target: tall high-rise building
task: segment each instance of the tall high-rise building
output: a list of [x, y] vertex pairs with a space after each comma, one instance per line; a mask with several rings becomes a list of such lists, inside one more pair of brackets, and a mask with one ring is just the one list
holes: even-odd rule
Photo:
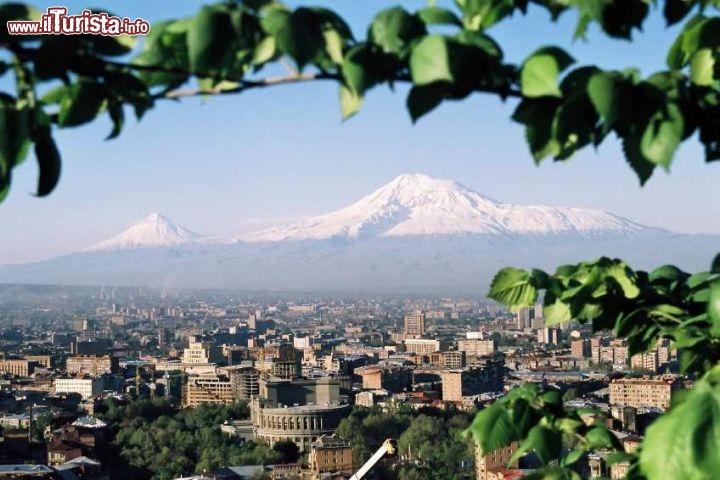
[[517, 329], [522, 330], [532, 327], [532, 321], [534, 317], [534, 312], [532, 308], [522, 308], [517, 311], [515, 315], [517, 324]]
[[425, 312], [416, 312], [414, 313], [410, 313], [405, 315], [404, 320], [404, 333], [409, 336], [421, 337], [425, 332]]

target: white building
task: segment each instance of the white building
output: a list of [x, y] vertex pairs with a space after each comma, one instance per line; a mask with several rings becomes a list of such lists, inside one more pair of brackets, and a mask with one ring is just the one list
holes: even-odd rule
[[95, 395], [102, 393], [103, 382], [100, 378], [83, 379], [69, 378], [67, 379], [55, 379], [54, 382], [55, 393], [75, 393], [80, 394], [83, 399], [89, 398]]
[[432, 339], [406, 339], [404, 343], [407, 353], [413, 353], [421, 355], [433, 353], [441, 350], [443, 346], [440, 341]]
[[193, 342], [191, 341], [188, 348], [183, 351], [182, 362], [186, 364], [202, 364], [219, 363], [224, 360], [221, 347], [208, 342]]
[[294, 348], [301, 350], [312, 347], [313, 343], [313, 338], [309, 336], [305, 336], [307, 337], [295, 337], [293, 340], [293, 344]]

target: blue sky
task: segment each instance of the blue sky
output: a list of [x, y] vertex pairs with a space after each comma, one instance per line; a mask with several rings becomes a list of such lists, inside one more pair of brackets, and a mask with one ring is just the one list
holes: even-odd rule
[[[33, 198], [37, 171], [32, 156], [15, 171], [12, 192], [0, 208], [0, 263], [35, 260], [73, 251], [114, 235], [151, 212], [162, 212], [194, 231], [214, 236], [228, 237], [273, 223], [343, 207], [400, 174], [418, 172], [456, 180], [492, 198], [511, 203], [562, 205], [605, 209], [642, 223], [687, 232], [720, 232], [720, 188], [720, 164], [704, 165], [701, 148], [691, 141], [679, 151], [670, 175], [659, 171], [643, 189], [625, 163], [617, 141], [610, 137], [597, 153], [590, 149], [567, 162], [535, 166], [524, 143], [522, 127], [509, 120], [514, 104], [478, 94], [460, 103], [447, 103], [414, 126], [404, 108], [406, 89], [400, 86], [394, 94], [383, 88], [371, 91], [359, 116], [341, 123], [335, 84], [285, 86], [208, 100], [191, 99], [158, 105], [138, 124], [132, 120], [118, 140], [103, 141], [111, 127], [106, 120], [56, 134], [64, 159], [61, 184], [48, 199]], [[526, 17], [518, 17], [489, 31], [501, 43], [509, 60], [519, 61], [543, 44], [561, 45], [582, 61], [610, 69], [639, 65], [645, 74], [664, 67], [664, 56], [678, 29], [666, 29], [658, 11], [634, 43], [607, 39], [593, 27], [587, 43], [571, 41], [576, 15], [569, 12], [558, 25], [549, 24], [545, 12], [534, 10]], [[122, 16], [155, 21], [194, 13], [202, 2], [168, 0], [71, 2], [66, 4], [71, 12], [90, 6], [104, 8]], [[348, 18], [357, 35], [361, 37], [374, 12], [392, 4], [378, 0], [307, 1], [327, 5]], [[425, 1], [402, 2], [409, 10], [425, 5]], [[41, 10], [58, 3], [35, 2]]]

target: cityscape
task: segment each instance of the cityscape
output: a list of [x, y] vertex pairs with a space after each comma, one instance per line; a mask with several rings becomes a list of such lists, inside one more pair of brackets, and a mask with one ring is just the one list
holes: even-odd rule
[[312, 0], [206, 0], [202, 2], [21, 0], [0, 5], [0, 480], [716, 480], [720, 473], [720, 188], [720, 0]]
[[[220, 291], [95, 287], [3, 286], [0, 331], [2, 390], [0, 423], [3, 433], [2, 463], [37, 462], [64, 471], [82, 472], [83, 478], [102, 478], [109, 470], [129, 472], [148, 478], [178, 478], [204, 465], [201, 475], [211, 478], [349, 478], [388, 437], [402, 446], [396, 456], [383, 458], [373, 470], [381, 479], [438, 469], [437, 458], [423, 450], [434, 447], [418, 443], [414, 425], [452, 423], [456, 431], [466, 428], [473, 413], [518, 386], [533, 381], [560, 393], [567, 406], [596, 409], [627, 450], [636, 447], [648, 425], [668, 407], [673, 391], [690, 387], [687, 379], [677, 374], [677, 352], [663, 340], [647, 353], [629, 356], [627, 343], [574, 322], [546, 327], [541, 304], [514, 312], [486, 300], [468, 298], [320, 296]], [[126, 419], [116, 411], [143, 403], [149, 421], [185, 410], [216, 407], [213, 427], [223, 437], [211, 440], [219, 456], [180, 468], [137, 463], [132, 448], [141, 448], [140, 440], [124, 431]], [[448, 478], [509, 479], [533, 470], [539, 462], [531, 452], [517, 458], [518, 444], [494, 452], [482, 452], [470, 439], [438, 431], [436, 442], [455, 443], [451, 464], [443, 465]], [[578, 465], [584, 478], [624, 478], [628, 462], [611, 463], [601, 450], [585, 456]], [[374, 416], [395, 420], [374, 431], [369, 425]], [[256, 464], [225, 464], [234, 458], [262, 460]], [[242, 450], [236, 455], [226, 452], [227, 442]]]

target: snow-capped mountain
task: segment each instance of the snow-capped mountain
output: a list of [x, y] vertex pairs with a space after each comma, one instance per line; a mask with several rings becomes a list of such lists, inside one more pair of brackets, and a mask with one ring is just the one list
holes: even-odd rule
[[513, 205], [494, 201], [454, 181], [437, 179], [423, 174], [404, 174], [348, 207], [330, 213], [245, 235], [240, 239], [249, 242], [278, 242], [294, 240], [320, 240], [334, 238], [359, 239], [378, 236], [393, 237], [397, 236], [475, 234], [547, 235], [568, 234], [591, 236], [610, 233], [617, 234], [637, 232], [645, 227], [604, 211], [576, 208]]
[[495, 272], [505, 266], [552, 270], [559, 265], [594, 259], [602, 255], [624, 258], [633, 268], [650, 269], [669, 262], [689, 271], [705, 270], [720, 246], [720, 236], [680, 234], [645, 226], [600, 210], [558, 207], [512, 205], [489, 199], [455, 182], [416, 174], [402, 175], [348, 207], [330, 213], [252, 233], [232, 241], [211, 241], [155, 213], [117, 236], [80, 252], [30, 264], [0, 266], [0, 283], [152, 285], [178, 287], [236, 288], [255, 290], [467, 294], [484, 296]]
[[95, 244], [82, 250], [88, 252], [126, 250], [132, 250], [144, 248], [159, 248], [202, 243], [206, 241], [205, 237], [187, 229], [165, 216], [158, 213], [152, 213], [139, 222], [131, 226], [117, 236]]

